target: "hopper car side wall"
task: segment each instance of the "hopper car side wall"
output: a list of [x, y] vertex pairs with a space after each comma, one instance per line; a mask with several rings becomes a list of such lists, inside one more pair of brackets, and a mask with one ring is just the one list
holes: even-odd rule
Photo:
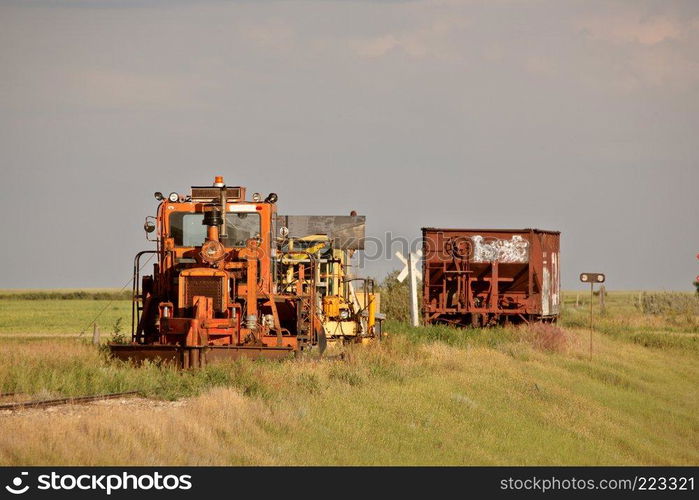
[[556, 321], [560, 310], [560, 233], [535, 229], [514, 230], [423, 228], [423, 319], [426, 324], [441, 322], [474, 326], [538, 320]]

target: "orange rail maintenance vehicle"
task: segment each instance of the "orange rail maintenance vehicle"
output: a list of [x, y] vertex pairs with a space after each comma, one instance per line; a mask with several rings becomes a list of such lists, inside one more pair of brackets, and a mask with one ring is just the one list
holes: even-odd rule
[[[318, 284], [334, 282], [319, 274], [319, 254], [302, 249], [289, 250], [288, 240], [322, 234], [332, 247], [334, 256], [340, 250], [350, 255], [363, 248], [365, 217], [356, 215], [344, 216], [282, 216], [277, 214], [277, 196], [274, 192], [264, 198], [257, 192], [247, 201], [245, 188], [226, 186], [222, 177], [216, 177], [213, 186], [192, 186], [190, 195], [172, 193], [166, 197], [156, 191], [155, 196], [160, 203], [155, 217], [147, 217], [144, 227], [148, 236], [154, 233], [158, 249], [139, 252], [134, 261], [132, 327], [131, 343], [109, 345], [112, 355], [123, 360], [169, 362], [183, 368], [193, 368], [217, 361], [245, 357], [281, 358], [302, 350], [316, 349], [322, 353], [330, 339], [323, 324], [331, 319], [332, 312], [324, 310], [324, 304], [338, 302], [326, 298], [340, 292]], [[370, 280], [363, 280], [366, 300], [351, 312], [357, 324], [351, 339], [343, 336], [340, 340], [359, 341], [374, 337], [379, 331], [374, 297], [366, 291], [374, 289]], [[146, 260], [156, 258], [152, 275], [139, 276]], [[335, 276], [342, 276], [342, 285], [359, 280], [344, 269]], [[342, 286], [343, 293], [347, 294], [354, 287]], [[323, 269], [328, 269], [328, 259], [324, 259]], [[351, 302], [349, 296], [336, 299]]]

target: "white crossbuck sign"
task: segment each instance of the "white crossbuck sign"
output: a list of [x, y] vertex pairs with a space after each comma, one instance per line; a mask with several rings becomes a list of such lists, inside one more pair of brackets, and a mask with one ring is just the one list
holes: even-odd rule
[[409, 278], [410, 298], [411, 324], [414, 326], [419, 326], [419, 317], [417, 295], [417, 279], [422, 280], [422, 274], [417, 265], [422, 255], [422, 251], [418, 250], [416, 253], [410, 252], [407, 258], [399, 251], [395, 252], [396, 257], [403, 263], [405, 267], [401, 271], [397, 277], [399, 282], [403, 282], [407, 276]]

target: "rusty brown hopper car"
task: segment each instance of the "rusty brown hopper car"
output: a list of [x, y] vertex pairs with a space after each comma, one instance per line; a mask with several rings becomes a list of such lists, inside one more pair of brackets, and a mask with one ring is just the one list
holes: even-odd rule
[[558, 319], [560, 302], [560, 232], [535, 229], [467, 229], [423, 228], [423, 294], [422, 313], [425, 324], [445, 323], [466, 326], [486, 326], [537, 321], [554, 322]]

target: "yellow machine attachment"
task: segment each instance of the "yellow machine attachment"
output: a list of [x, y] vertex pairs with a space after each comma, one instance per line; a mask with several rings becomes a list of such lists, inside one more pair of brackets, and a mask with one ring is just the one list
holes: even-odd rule
[[[320, 319], [326, 338], [330, 344], [337, 341], [344, 342], [359, 342], [371, 340], [380, 336], [380, 323], [383, 317], [378, 313], [379, 295], [373, 292], [373, 280], [349, 277], [346, 271], [350, 255], [348, 250], [333, 249], [331, 240], [325, 235], [317, 234], [301, 238], [291, 239], [287, 242], [287, 250], [281, 261], [284, 268], [283, 279], [287, 286], [292, 286], [298, 274], [294, 267], [313, 260], [315, 269], [314, 276], [308, 275], [304, 277], [307, 282], [315, 278], [317, 298], [321, 315]], [[355, 291], [354, 282], [362, 281], [362, 290]], [[306, 282], [304, 289], [311, 288]]]
[[351, 314], [351, 309], [349, 304], [340, 296], [332, 295], [334, 296], [326, 296], [322, 298], [323, 312], [326, 318], [339, 319], [348, 319]]

